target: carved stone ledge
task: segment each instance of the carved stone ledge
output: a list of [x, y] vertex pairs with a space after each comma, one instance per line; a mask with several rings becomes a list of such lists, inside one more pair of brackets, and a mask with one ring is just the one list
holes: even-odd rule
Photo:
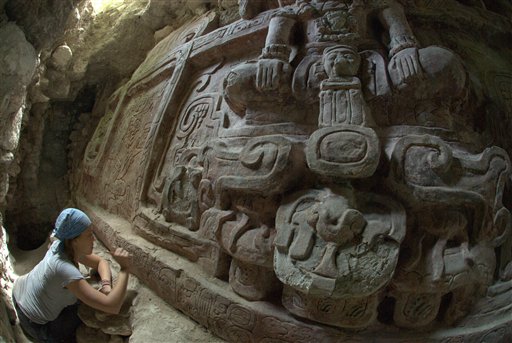
[[315, 341], [330, 343], [369, 342], [381, 343], [442, 342], [464, 342], [470, 343], [491, 342], [506, 342], [508, 337], [512, 337], [512, 306], [509, 301], [512, 294], [512, 288], [493, 297], [488, 297], [479, 301], [470, 315], [453, 328], [444, 327], [439, 323], [422, 332], [397, 331], [396, 327], [377, 323], [363, 331], [354, 332], [299, 320], [294, 317], [281, 306], [266, 302], [250, 302], [230, 291], [226, 282], [210, 276], [195, 264], [134, 234], [130, 223], [99, 208], [88, 203], [82, 199], [78, 199], [78, 205], [89, 214], [94, 224], [96, 236], [109, 248], [116, 246], [124, 247], [135, 257], [134, 273], [146, 284], [167, 302], [209, 329], [213, 333], [230, 342], [288, 342], [307, 343]]

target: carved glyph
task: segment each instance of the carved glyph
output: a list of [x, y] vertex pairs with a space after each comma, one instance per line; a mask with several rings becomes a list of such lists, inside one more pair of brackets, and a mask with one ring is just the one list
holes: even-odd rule
[[[295, 196], [293, 200], [279, 207], [276, 219], [277, 230], [274, 266], [277, 276], [284, 283], [283, 305], [293, 313], [307, 318], [342, 327], [365, 327], [375, 320], [378, 292], [386, 286], [393, 276], [398, 259], [400, 245], [405, 235], [405, 210], [391, 199], [373, 194], [355, 194], [350, 190], [342, 190], [337, 194], [328, 189], [312, 190]], [[293, 299], [299, 297], [303, 305], [299, 307]], [[358, 313], [347, 314], [347, 307]]]

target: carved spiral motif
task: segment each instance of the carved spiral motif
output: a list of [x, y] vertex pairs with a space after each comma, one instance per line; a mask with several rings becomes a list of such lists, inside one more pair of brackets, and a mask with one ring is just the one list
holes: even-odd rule
[[203, 120], [209, 116], [210, 116], [213, 110], [213, 99], [210, 97], [202, 97], [197, 99], [188, 106], [185, 112], [181, 117], [176, 135], [180, 138], [183, 138], [191, 134], [195, 129], [199, 127]]

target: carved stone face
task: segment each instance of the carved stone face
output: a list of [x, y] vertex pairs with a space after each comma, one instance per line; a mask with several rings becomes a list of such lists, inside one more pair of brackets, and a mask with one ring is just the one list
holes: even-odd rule
[[345, 47], [335, 47], [326, 50], [323, 61], [325, 69], [330, 78], [335, 78], [345, 76], [353, 76], [357, 74], [360, 64], [360, 58], [358, 54], [353, 50], [349, 48]]

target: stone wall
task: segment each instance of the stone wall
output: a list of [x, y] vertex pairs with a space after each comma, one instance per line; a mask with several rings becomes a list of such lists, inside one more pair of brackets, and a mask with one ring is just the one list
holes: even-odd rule
[[[87, 0], [65, 1], [19, 1], [1, 0], [0, 6], [0, 104], [0, 200], [1, 223], [10, 235], [10, 244], [26, 249], [34, 249], [45, 240], [57, 215], [62, 208], [72, 203], [71, 194], [76, 185], [69, 175], [82, 159], [85, 147], [103, 113], [106, 100], [124, 78], [128, 77], [143, 60], [147, 52], [160, 40], [188, 19], [205, 12], [211, 4], [207, 1], [182, 2], [142, 1], [106, 1], [101, 4]], [[233, 3], [224, 0], [219, 5], [226, 21], [233, 20]], [[8, 282], [7, 259], [1, 261], [2, 286]], [[2, 295], [0, 312], [3, 316], [5, 301]], [[7, 243], [2, 236], [2, 248]], [[10, 322], [2, 319], [2, 325]]]
[[12, 286], [12, 270], [9, 258], [9, 254], [7, 246], [7, 236], [2, 224], [4, 220], [0, 214], [0, 337], [6, 342], [15, 342], [15, 338], [11, 323], [14, 323], [15, 317], [12, 306], [9, 300], [10, 298], [9, 293]]
[[[415, 1], [239, 1], [242, 20], [224, 25], [214, 11], [190, 21], [159, 42], [125, 84], [112, 93], [100, 122], [88, 145], [78, 174], [77, 202], [95, 216], [99, 234], [109, 246], [123, 245], [137, 256], [137, 274], [164, 299], [229, 341], [348, 341], [355, 338], [348, 330], [362, 330], [355, 336], [364, 341], [379, 331], [382, 341], [408, 341], [414, 336], [429, 340], [460, 339], [471, 342], [493, 336], [497, 342], [509, 336], [510, 306], [504, 299], [512, 292], [508, 273], [512, 259], [508, 185], [510, 177], [510, 85], [511, 53], [505, 44], [511, 36], [510, 8], [506, 2], [486, 3]], [[146, 242], [135, 244], [134, 234]]]
[[[93, 2], [86, 0], [61, 3], [43, 1], [6, 1], [3, 7], [4, 29], [18, 30], [33, 52], [24, 54], [15, 64], [4, 64], [6, 82], [1, 85], [17, 96], [8, 102], [5, 97], [4, 105], [9, 104], [10, 108], [1, 111], [5, 118], [9, 112], [10, 125], [1, 127], [7, 132], [3, 136], [5, 141], [0, 169], [2, 189], [1, 197], [8, 230], [12, 232], [24, 231], [28, 226], [40, 233], [33, 244], [40, 243], [50, 229], [49, 225], [60, 211], [70, 201], [70, 190], [76, 186], [68, 176], [68, 172], [74, 170], [81, 159], [86, 145], [105, 110], [106, 100], [123, 80], [130, 76], [156, 42], [187, 20], [205, 11], [210, 5], [208, 1], [187, 2], [183, 5], [177, 2], [145, 1], [113, 1]], [[28, 71], [27, 61], [32, 55], [34, 60]], [[14, 83], [13, 77], [17, 77], [24, 82]], [[10, 40], [18, 41], [15, 35], [10, 35]], [[11, 182], [7, 182], [7, 175], [11, 175]], [[12, 52], [7, 58], [15, 58]], [[6, 195], [9, 199], [8, 205], [5, 200]]]
[[12, 80], [1, 95], [3, 133], [0, 167], [0, 210], [6, 213], [6, 227], [17, 244], [47, 234], [58, 211], [71, 202], [86, 209], [98, 227], [97, 233], [109, 246], [122, 245], [137, 255], [137, 275], [165, 300], [228, 341], [347, 341], [351, 340], [406, 341], [421, 334], [428, 340], [502, 341], [509, 337], [512, 245], [510, 218], [510, 115], [512, 9], [508, 1], [356, 0], [352, 1], [288, 0], [191, 2], [134, 1], [100, 8], [87, 1], [56, 3], [42, 0], [34, 4], [30, 1], [4, 1], [0, 32], [9, 30], [12, 49], [3, 51], [2, 75]]

